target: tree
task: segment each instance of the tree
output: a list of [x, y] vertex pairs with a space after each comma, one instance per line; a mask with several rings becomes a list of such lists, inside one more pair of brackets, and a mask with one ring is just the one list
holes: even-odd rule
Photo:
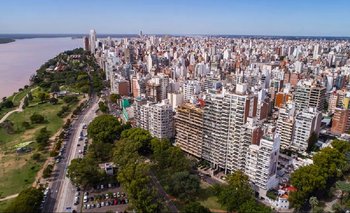
[[110, 115], [102, 115], [97, 117], [89, 124], [88, 129], [88, 135], [95, 141], [99, 141], [105, 143], [112, 143], [117, 139], [119, 139], [120, 135], [124, 128], [120, 123], [114, 116]]
[[121, 98], [122, 97], [118, 94], [111, 94], [110, 96], [110, 100], [112, 103], [116, 103], [117, 105], [118, 102]]
[[186, 204], [183, 209], [182, 212], [185, 213], [210, 213], [210, 210], [207, 208], [201, 205], [200, 203], [196, 202], [191, 202], [187, 204]]
[[340, 190], [341, 190], [341, 195], [340, 202], [342, 205], [343, 198], [345, 193], [349, 194], [350, 192], [350, 184], [343, 181], [337, 181], [336, 184], [336, 188]]
[[311, 152], [313, 149], [318, 139], [318, 137], [316, 133], [314, 132], [312, 132], [308, 140], [308, 143], [307, 152]]
[[179, 172], [175, 173], [170, 177], [169, 186], [168, 186], [170, 194], [174, 195], [175, 197], [179, 197], [180, 199], [187, 200], [193, 199], [198, 192], [200, 188], [200, 182], [198, 176], [194, 175], [192, 175], [187, 171], [181, 171], [183, 172]]
[[52, 163], [51, 165], [50, 163], [43, 171], [43, 177], [46, 178], [50, 177], [52, 173], [53, 167]]
[[30, 127], [30, 123], [26, 121], [23, 121], [22, 123], [22, 127], [26, 128], [24, 129], [29, 129]]
[[40, 212], [40, 208], [41, 202], [43, 199], [43, 194], [42, 190], [31, 187], [31, 188], [26, 189], [19, 193], [19, 195], [17, 196], [13, 202], [11, 202], [4, 212], [29, 213], [27, 212]]
[[110, 161], [112, 157], [113, 153], [113, 144], [107, 143], [103, 143], [99, 141], [95, 141], [90, 145], [88, 150], [87, 157], [94, 160], [96, 162], [100, 163]]
[[34, 113], [30, 118], [32, 124], [39, 124], [44, 123], [45, 119], [44, 116], [41, 115], [37, 113]]
[[310, 165], [302, 167], [298, 169], [293, 173], [292, 172], [291, 180], [291, 184], [298, 189], [297, 190], [297, 191], [291, 193], [289, 197], [289, 201], [292, 203], [293, 207], [297, 209], [301, 209], [306, 203], [308, 199], [311, 195], [316, 193], [318, 191], [323, 191], [326, 187], [326, 182], [327, 180], [325, 176], [323, 175], [321, 170], [317, 165], [313, 164], [314, 165]]
[[89, 187], [91, 187], [95, 185], [100, 182], [100, 177], [102, 176], [101, 171], [98, 167], [94, 161], [88, 158], [78, 158], [72, 160], [70, 165], [68, 167], [67, 177], [75, 184], [73, 185], [78, 185], [84, 188], [85, 189]]
[[47, 99], [48, 101], [49, 95], [48, 94], [44, 92], [40, 92], [38, 95], [38, 97], [41, 102], [42, 103], [46, 101]]
[[32, 93], [30, 91], [27, 95], [29, 101], [32, 101], [33, 99]]
[[78, 101], [78, 98], [75, 96], [65, 96], [64, 98], [63, 96], [63, 101], [68, 104], [74, 103]]
[[43, 148], [47, 146], [49, 141], [50, 135], [50, 134], [46, 127], [42, 128], [39, 132], [39, 133], [36, 137], [36, 141], [37, 141], [41, 149], [42, 148]]
[[32, 155], [32, 159], [36, 161], [40, 161], [41, 159], [41, 154], [39, 153], [35, 153]]
[[314, 155], [313, 160], [318, 167], [319, 165], [319, 167], [321, 171], [325, 176], [325, 177], [329, 179], [333, 179], [342, 175], [345, 168], [346, 168], [347, 162], [345, 155], [341, 153], [336, 149], [330, 147], [326, 147], [321, 151]]
[[2, 106], [6, 108], [10, 108], [14, 107], [14, 105], [12, 101], [10, 100], [6, 100], [6, 98], [4, 102], [3, 100]]
[[85, 85], [81, 87], [80, 86], [80, 91], [83, 93], [89, 93], [90, 89], [90, 86], [89, 85]]
[[104, 102], [100, 101], [102, 102], [99, 102], [99, 110], [103, 113], [108, 113], [109, 110], [107, 106]]
[[23, 104], [23, 108], [26, 108], [29, 104], [29, 102], [28, 97], [25, 97], [24, 100]]
[[[149, 165], [140, 162], [130, 161], [128, 164], [120, 165], [118, 175], [118, 181], [123, 184], [127, 191], [133, 206], [140, 212], [159, 212], [160, 204], [157, 200], [155, 190], [151, 187], [144, 187], [146, 186], [150, 186], [149, 169]], [[134, 154], [137, 154], [137, 150], [135, 150]]]
[[58, 99], [57, 99], [53, 97], [51, 98], [50, 98], [49, 102], [54, 105], [56, 105], [58, 103]]
[[60, 90], [58, 83], [54, 82], [56, 83], [52, 83], [51, 86], [51, 87], [50, 91], [53, 92], [59, 92]]
[[347, 141], [336, 139], [334, 140], [333, 140], [331, 144], [333, 148], [337, 149], [340, 152], [344, 154], [348, 153], [350, 150], [350, 143]]
[[270, 213], [273, 211], [270, 208], [261, 204], [260, 204], [253, 200], [248, 200], [248, 201], [243, 203], [239, 208], [238, 213]]
[[312, 213], [315, 208], [316, 207], [318, 206], [319, 202], [317, 198], [317, 197], [312, 196], [312, 197], [309, 198], [309, 203], [312, 209]]
[[13, 134], [15, 132], [14, 127], [13, 121], [12, 123], [10, 120], [4, 120], [6, 121], [2, 121], [4, 122], [0, 124], [2, 128], [4, 128], [7, 134]]
[[152, 137], [149, 131], [139, 128], [132, 128], [130, 129], [124, 130], [121, 135], [121, 138], [130, 140], [134, 142], [140, 142], [141, 144], [141, 145], [138, 151], [140, 155], [147, 155], [151, 153], [152, 151], [151, 147], [151, 143]]
[[253, 191], [250, 186], [248, 176], [244, 174], [244, 173], [240, 171], [237, 171], [227, 176], [227, 180], [228, 184], [227, 186], [215, 186], [214, 189], [218, 197], [218, 202], [227, 209], [227, 211], [231, 212], [232, 211], [238, 211], [241, 205], [245, 203], [254, 199], [253, 195]]

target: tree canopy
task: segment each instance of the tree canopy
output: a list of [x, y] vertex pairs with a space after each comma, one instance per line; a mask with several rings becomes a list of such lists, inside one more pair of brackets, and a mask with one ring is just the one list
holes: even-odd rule
[[214, 189], [218, 198], [218, 202], [227, 209], [227, 211], [231, 212], [232, 211], [238, 211], [240, 208], [244, 203], [254, 201], [254, 197], [253, 192], [249, 183], [249, 179], [247, 175], [240, 171], [237, 171], [227, 176], [227, 181], [228, 185], [222, 186], [224, 185], [215, 185]]
[[43, 194], [42, 190], [34, 188], [30, 188], [26, 189], [19, 193], [19, 195], [15, 198], [13, 202], [12, 201], [6, 209], [5, 212], [27, 213], [30, 212], [40, 212], [40, 208], [41, 202], [43, 199]]
[[182, 212], [185, 213], [210, 213], [210, 210], [207, 208], [201, 205], [200, 203], [196, 202], [191, 202], [187, 204], [186, 204], [183, 209]]
[[116, 140], [119, 139], [121, 133], [126, 127], [120, 124], [120, 122], [114, 116], [110, 115], [101, 115], [97, 117], [89, 124], [88, 129], [88, 136], [94, 140], [94, 142], [97, 141], [105, 143], [112, 143]]
[[72, 182], [76, 185], [78, 185], [84, 188], [92, 187], [93, 186], [98, 183], [99, 183], [100, 179], [102, 176], [102, 172], [95, 163], [91, 159], [87, 158], [78, 158], [72, 160], [70, 165], [68, 167], [67, 177], [69, 177]]
[[298, 209], [302, 209], [309, 205], [308, 201], [311, 196], [314, 196], [318, 198], [326, 196], [331, 186], [339, 179], [349, 170], [349, 163], [346, 155], [350, 149], [349, 148], [349, 142], [336, 140], [331, 145], [335, 148], [327, 147], [321, 150], [313, 156], [313, 164], [299, 168], [292, 174], [291, 179], [291, 184], [297, 188], [297, 191], [290, 193], [289, 200], [294, 208]]

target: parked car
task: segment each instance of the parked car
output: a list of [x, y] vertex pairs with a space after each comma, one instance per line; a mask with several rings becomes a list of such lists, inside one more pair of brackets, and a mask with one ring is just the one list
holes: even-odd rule
[[78, 205], [79, 203], [79, 197], [77, 195], [74, 199], [74, 205]]

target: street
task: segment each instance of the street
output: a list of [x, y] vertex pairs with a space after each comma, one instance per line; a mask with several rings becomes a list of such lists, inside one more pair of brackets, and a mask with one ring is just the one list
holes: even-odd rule
[[84, 110], [72, 124], [71, 133], [66, 143], [66, 150], [63, 154], [63, 158], [60, 162], [56, 164], [53, 176], [54, 176], [54, 180], [49, 184], [50, 190], [47, 200], [44, 206], [43, 212], [70, 212], [77, 207], [73, 205], [75, 192], [76, 188], [72, 185], [70, 180], [66, 176], [67, 168], [72, 160], [79, 157], [78, 150], [83, 148], [77, 148], [77, 144], [79, 143], [80, 132], [82, 131], [84, 124], [89, 124], [93, 120], [96, 115], [96, 111], [98, 108], [98, 99], [95, 95], [89, 102], [89, 106]]

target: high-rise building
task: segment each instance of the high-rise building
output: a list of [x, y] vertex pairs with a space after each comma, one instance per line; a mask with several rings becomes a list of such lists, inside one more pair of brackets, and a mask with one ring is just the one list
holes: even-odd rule
[[86, 36], [83, 37], [84, 49], [85, 51], [89, 51], [90, 49], [89, 38]]
[[295, 118], [295, 104], [291, 102], [289, 103], [288, 103], [283, 107], [279, 109], [278, 120], [277, 118], [276, 132], [280, 135], [280, 139], [281, 149], [285, 149], [289, 148], [293, 139], [294, 128]]
[[260, 140], [258, 144], [253, 144], [249, 145], [249, 147], [246, 158], [245, 172], [248, 176], [252, 184], [258, 188], [257, 190], [260, 195], [265, 195], [268, 190], [277, 186], [279, 182], [277, 176], [277, 169], [278, 161], [280, 146], [280, 139], [278, 134], [267, 134]]
[[220, 94], [211, 94], [206, 100], [204, 111], [204, 124], [203, 131], [204, 135], [203, 140], [203, 158], [211, 163], [213, 168], [221, 168], [225, 170], [225, 172], [231, 172], [237, 170], [243, 170], [245, 163], [245, 156], [249, 146], [252, 142], [252, 135], [246, 136], [250, 131], [246, 132], [246, 128], [245, 126], [248, 116], [252, 118], [256, 116], [257, 96], [249, 93], [246, 84], [237, 84], [235, 93], [224, 92]]
[[184, 99], [185, 101], [189, 101], [193, 95], [198, 95], [201, 91], [201, 86], [199, 81], [197, 81], [191, 80], [193, 81], [188, 81], [184, 83], [183, 88]]
[[89, 40], [91, 54], [92, 53], [94, 54], [96, 50], [96, 31], [93, 29], [90, 30], [90, 35]]
[[203, 110], [195, 105], [189, 103], [185, 103], [176, 109], [175, 127], [176, 133], [176, 145], [180, 147], [184, 151], [198, 158], [202, 157], [203, 130]]
[[319, 111], [322, 111], [324, 108], [325, 98], [326, 88], [312, 81], [302, 81], [297, 84], [297, 85], [295, 93], [295, 97], [296, 107], [299, 111], [304, 109], [311, 108], [315, 108]]
[[350, 129], [350, 109], [335, 108], [334, 113], [332, 120], [332, 122], [331, 133], [339, 135], [345, 133], [349, 133]]
[[349, 133], [350, 129], [350, 97], [346, 96], [347, 95], [343, 92], [339, 92], [337, 107], [334, 109], [334, 113], [332, 121], [332, 125], [331, 132], [335, 134], [338, 134]]
[[149, 130], [152, 136], [156, 137], [160, 139], [167, 138], [172, 138], [174, 135], [174, 123], [173, 118], [174, 114], [172, 108], [172, 107], [167, 99], [161, 101], [161, 103], [155, 104], [150, 106], [149, 111]]
[[317, 44], [314, 46], [313, 53], [313, 59], [318, 59], [320, 50], [320, 46], [321, 45]]
[[308, 141], [312, 133], [319, 134], [322, 117], [322, 114], [314, 108], [311, 108], [304, 110], [296, 114], [295, 121], [295, 126], [293, 136], [293, 141], [291, 145], [291, 148], [297, 151], [299, 151], [303, 152], [307, 150], [308, 145]]
[[168, 76], [161, 73], [159, 74], [153, 77], [153, 78], [149, 80], [146, 86], [146, 94], [148, 98], [152, 101], [157, 102], [159, 102], [165, 99], [167, 99], [167, 94], [169, 90], [169, 78]]

